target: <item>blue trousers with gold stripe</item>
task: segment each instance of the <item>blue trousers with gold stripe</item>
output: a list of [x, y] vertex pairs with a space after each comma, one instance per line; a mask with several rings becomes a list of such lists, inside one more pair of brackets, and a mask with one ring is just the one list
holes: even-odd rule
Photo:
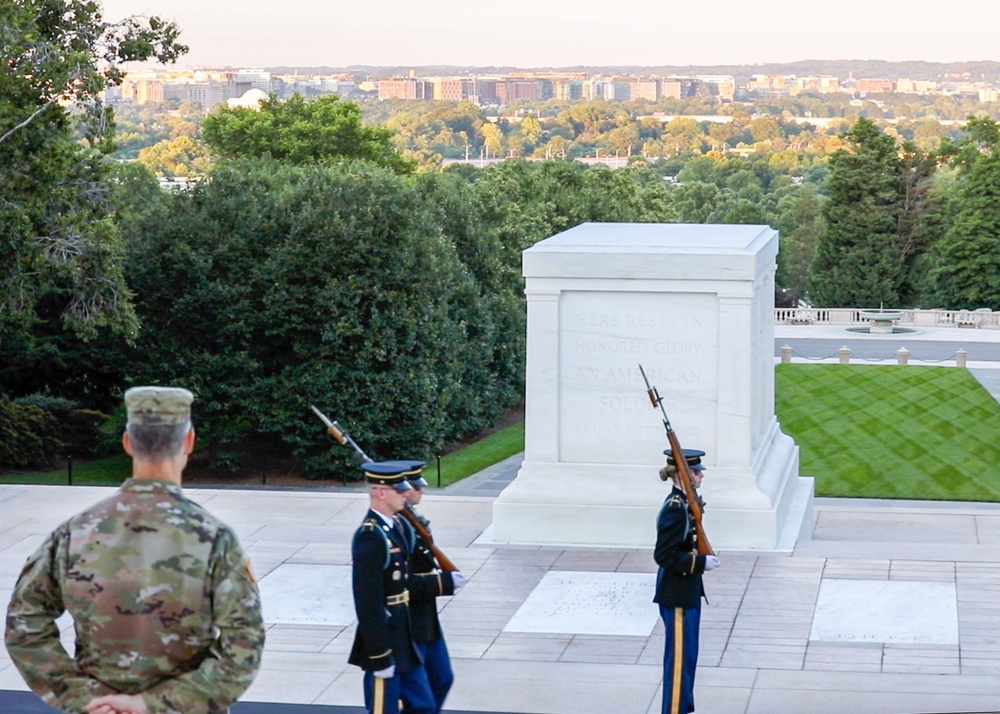
[[[454, 676], [447, 647], [443, 636], [439, 636], [433, 643], [414, 643], [422, 658], [435, 702], [434, 714], [440, 714], [446, 697], [454, 681]], [[408, 713], [410, 709], [406, 708], [404, 712]]]
[[414, 714], [431, 714], [437, 709], [434, 698], [424, 666], [418, 666], [401, 675], [397, 675], [390, 678], [377, 678], [369, 671], [365, 671], [363, 680], [365, 704], [366, 711], [370, 714], [398, 714], [400, 710], [400, 702], [403, 701], [403, 709]]
[[671, 608], [660, 606], [660, 613], [664, 622], [666, 635], [665, 643], [662, 714], [687, 714], [694, 711], [694, 684], [697, 661], [701, 609], [700, 604], [695, 608]]

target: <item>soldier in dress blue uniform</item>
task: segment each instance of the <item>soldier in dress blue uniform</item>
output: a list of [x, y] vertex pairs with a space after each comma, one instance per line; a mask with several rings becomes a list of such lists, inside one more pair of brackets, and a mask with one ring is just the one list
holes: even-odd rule
[[410, 622], [409, 602], [411, 581], [409, 561], [415, 542], [415, 535], [411, 526], [397, 515], [406, 505], [405, 492], [411, 489], [404, 474], [409, 468], [401, 462], [369, 462], [362, 465], [370, 495], [370, 508], [352, 541], [352, 585], [358, 624], [348, 662], [363, 669], [365, 706], [370, 714], [398, 714], [400, 699], [409, 713], [430, 714], [435, 711], [435, 701], [421, 657], [414, 645]]
[[[419, 586], [412, 588], [410, 606], [411, 624], [415, 646], [422, 656], [435, 701], [435, 714], [440, 712], [454, 680], [450, 659], [437, 611], [436, 597], [454, 595], [468, 579], [459, 571], [446, 572], [440, 568], [428, 544], [417, 531], [415, 547], [410, 559], [411, 568]], [[420, 503], [424, 490], [428, 485], [422, 474], [425, 461], [402, 461], [409, 467], [405, 475], [411, 487], [406, 493], [406, 508], [430, 535], [430, 522], [415, 510], [415, 506]]]
[[[686, 494], [678, 480], [676, 464], [671, 450], [666, 450], [667, 464], [660, 472], [661, 480], [672, 482], [673, 486], [658, 515], [654, 558], [659, 567], [654, 600], [658, 605], [665, 628], [664, 672], [662, 714], [687, 714], [695, 710], [693, 693], [698, 651], [701, 601], [705, 594], [701, 574], [719, 566], [719, 560], [715, 555], [698, 555], [696, 534]], [[690, 449], [683, 449], [694, 489], [700, 487], [704, 473], [701, 458], [706, 452]]]

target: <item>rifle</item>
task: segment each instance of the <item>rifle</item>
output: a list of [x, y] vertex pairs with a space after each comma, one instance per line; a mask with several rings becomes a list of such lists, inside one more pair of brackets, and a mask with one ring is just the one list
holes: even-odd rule
[[[433, 539], [426, 527], [420, 522], [412, 508], [407, 505], [400, 513], [414, 528], [417, 533], [427, 544], [442, 570], [450, 573], [459, 570], [442, 551], [434, 544]], [[358, 445], [348, 433], [336, 421], [332, 421], [313, 405], [309, 405], [313, 411], [326, 426], [328, 431], [340, 445], [349, 445], [360, 459], [362, 465], [373, 461]]]
[[441, 569], [446, 572], [454, 572], [459, 570], [441, 550], [434, 544], [432, 536], [417, 516], [410, 504], [407, 504], [401, 512], [402, 516], [407, 519], [427, 545]]
[[360, 458], [360, 463], [363, 464], [373, 461], [358, 445], [348, 433], [335, 421], [329, 419], [313, 405], [310, 406], [314, 413], [319, 417], [335, 440], [341, 445], [349, 445]]
[[705, 533], [702, 524], [702, 516], [703, 512], [700, 500], [692, 482], [687, 460], [671, 425], [661, 398], [655, 387], [651, 386], [643, 368], [640, 363], [639, 368], [647, 388], [647, 393], [654, 408], [659, 406], [663, 417], [663, 421], [674, 462], [676, 466], [681, 486], [685, 493], [697, 537], [697, 550], [699, 555], [715, 555]]

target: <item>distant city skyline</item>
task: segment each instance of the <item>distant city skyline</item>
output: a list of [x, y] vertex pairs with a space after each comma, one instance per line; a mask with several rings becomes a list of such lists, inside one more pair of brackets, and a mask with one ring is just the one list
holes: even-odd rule
[[491, 4], [452, 0], [391, 0], [327, 3], [305, 0], [103, 0], [106, 21], [114, 21], [133, 14], [157, 15], [176, 21], [182, 30], [181, 41], [191, 47], [178, 66], [291, 67], [366, 65], [420, 66], [425, 65], [544, 67], [624, 65], [743, 65], [829, 59], [946, 62], [1000, 60], [994, 29], [1000, 24], [1000, 3], [963, 7], [968, 13], [959, 21], [944, 19], [938, 9], [924, 8], [904, 0], [846, 0], [833, 4], [772, 0], [755, 3], [720, 0], [714, 3], [652, 3], [617, 5], [601, 0], [511, 0]]

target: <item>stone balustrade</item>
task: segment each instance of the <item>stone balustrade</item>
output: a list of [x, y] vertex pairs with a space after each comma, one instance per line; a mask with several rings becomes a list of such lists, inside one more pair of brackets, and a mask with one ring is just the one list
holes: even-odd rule
[[[976, 310], [914, 309], [903, 309], [901, 319], [895, 323], [901, 326], [948, 327], [1000, 329], [1000, 313], [986, 308]], [[840, 325], [865, 324], [859, 315], [863, 308], [799, 308], [774, 308], [774, 324], [827, 324]]]

